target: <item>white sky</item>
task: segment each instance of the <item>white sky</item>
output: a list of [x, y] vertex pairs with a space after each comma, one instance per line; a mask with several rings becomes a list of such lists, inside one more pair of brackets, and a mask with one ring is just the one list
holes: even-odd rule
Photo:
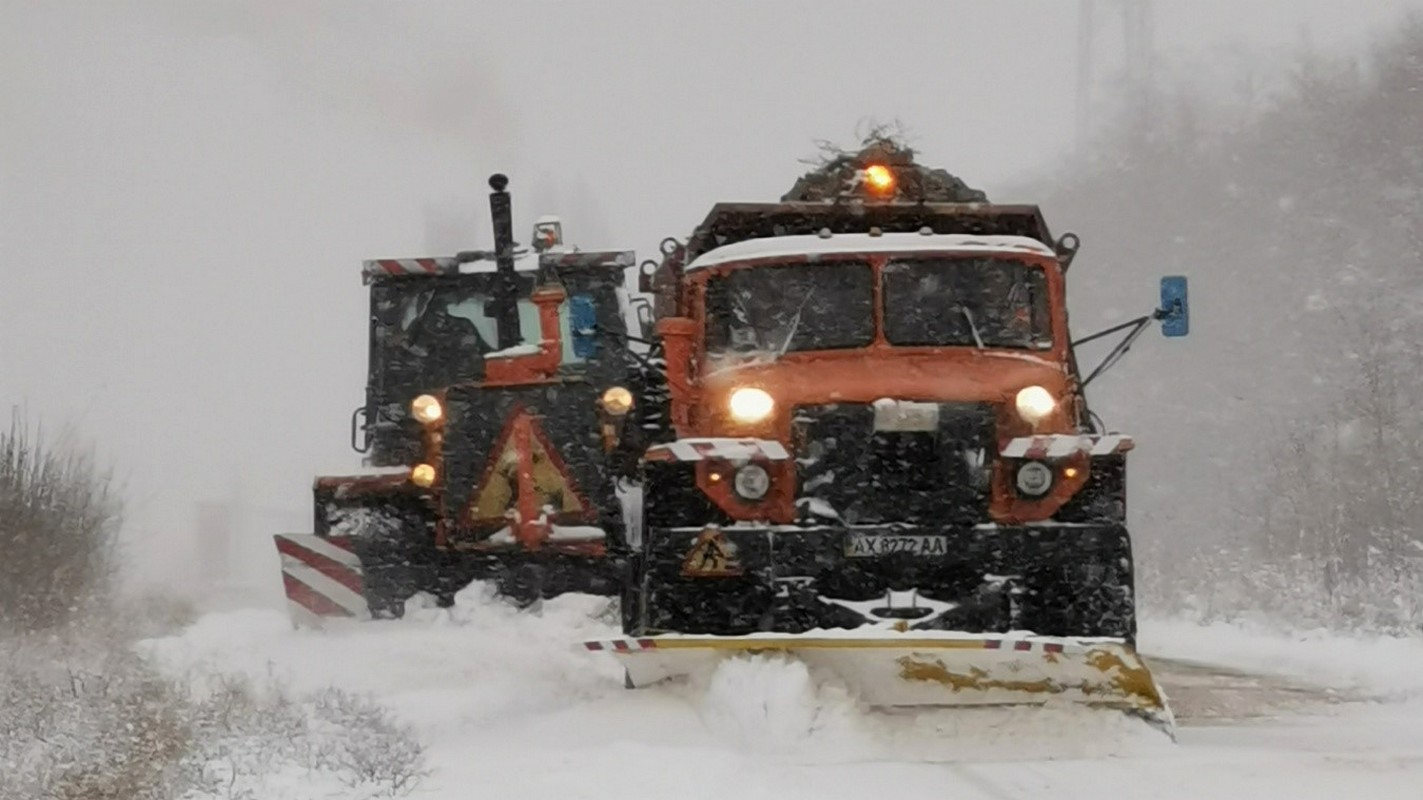
[[[132, 549], [144, 579], [179, 579], [192, 555], [194, 502], [232, 495], [268, 511], [245, 518], [242, 532], [262, 554], [275, 527], [306, 530], [311, 476], [360, 467], [346, 443], [349, 413], [361, 402], [365, 375], [365, 298], [357, 270], [364, 257], [440, 254], [489, 242], [485, 177], [496, 170], [510, 174], [520, 238], [538, 213], [562, 213], [570, 240], [586, 247], [634, 247], [647, 258], [664, 235], [685, 236], [716, 200], [772, 200], [789, 187], [821, 138], [849, 143], [864, 120], [902, 120], [926, 162], [945, 166], [993, 195], [995, 185], [1031, 175], [1069, 147], [1073, 127], [1075, 2], [654, 2], [540, 3], [472, 2], [0, 2], [0, 404], [24, 404], [50, 427], [73, 423], [95, 441], [129, 484]], [[1158, 0], [1157, 45], [1170, 52], [1208, 52], [1232, 44], [1279, 49], [1307, 40], [1332, 48], [1355, 47], [1415, 4], [1396, 0]], [[1103, 60], [1112, 58], [1116, 35], [1105, 26], [1100, 37]]]

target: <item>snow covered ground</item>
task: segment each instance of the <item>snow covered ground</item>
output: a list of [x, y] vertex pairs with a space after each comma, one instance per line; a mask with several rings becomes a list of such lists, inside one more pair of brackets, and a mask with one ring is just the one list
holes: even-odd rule
[[[413, 796], [438, 800], [475, 797], [524, 798], [863, 798], [892, 793], [897, 798], [1192, 798], [1419, 798], [1423, 786], [1423, 640], [1355, 641], [1317, 634], [1299, 637], [1167, 621], [1145, 623], [1141, 641], [1181, 718], [1177, 743], [1125, 716], [1082, 709], [994, 710], [892, 714], [861, 709], [847, 692], [796, 663], [763, 658], [729, 662], [697, 683], [627, 692], [612, 658], [585, 652], [576, 643], [614, 633], [616, 622], [600, 598], [564, 597], [545, 604], [538, 614], [519, 614], [470, 588], [453, 610], [421, 609], [402, 621], [365, 623], [318, 632], [292, 630], [284, 615], [263, 609], [210, 614], [180, 635], [144, 643], [143, 650], [169, 671], [199, 676], [234, 673], [278, 681], [299, 692], [332, 685], [372, 695], [418, 729], [428, 747], [432, 774]], [[313, 787], [280, 783], [265, 797], [312, 797]]]

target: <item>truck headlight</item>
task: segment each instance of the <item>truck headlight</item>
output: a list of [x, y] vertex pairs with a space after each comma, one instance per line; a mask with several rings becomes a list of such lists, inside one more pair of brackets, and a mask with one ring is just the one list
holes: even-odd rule
[[440, 420], [443, 415], [443, 409], [438, 399], [428, 394], [423, 394], [415, 397], [411, 404], [411, 413], [413, 417], [423, 424], [431, 424]]
[[739, 423], [753, 423], [761, 421], [769, 417], [774, 409], [775, 404], [771, 395], [761, 389], [753, 387], [741, 387], [732, 392], [728, 401], [730, 416]]
[[744, 499], [753, 501], [762, 499], [768, 493], [771, 482], [769, 474], [765, 468], [756, 464], [749, 464], [738, 469], [734, 478], [734, 487], [737, 494]]
[[1019, 391], [1016, 397], [1016, 408], [1019, 414], [1023, 419], [1031, 424], [1035, 424], [1050, 415], [1057, 405], [1055, 398], [1046, 388], [1034, 385], [1025, 388]]

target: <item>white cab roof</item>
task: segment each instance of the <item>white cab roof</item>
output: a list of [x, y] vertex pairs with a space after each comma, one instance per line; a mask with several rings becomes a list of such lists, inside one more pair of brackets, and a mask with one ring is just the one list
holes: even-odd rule
[[866, 233], [838, 234], [823, 238], [817, 235], [805, 235], [752, 239], [713, 249], [704, 253], [685, 268], [688, 272], [735, 261], [800, 256], [820, 256], [842, 254], [881, 253], [909, 253], [931, 251], [944, 251], [990, 253], [1013, 253], [1054, 256], [1054, 251], [1035, 239], [1021, 236], [981, 236], [961, 234], [890, 233], [874, 236]]

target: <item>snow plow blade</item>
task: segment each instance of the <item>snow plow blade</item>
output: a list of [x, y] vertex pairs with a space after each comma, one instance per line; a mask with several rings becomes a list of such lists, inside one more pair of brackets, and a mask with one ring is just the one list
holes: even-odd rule
[[666, 679], [708, 672], [721, 660], [745, 654], [781, 653], [840, 679], [867, 704], [880, 707], [947, 706], [1009, 706], [1071, 704], [1118, 710], [1140, 717], [1174, 738], [1174, 720], [1163, 693], [1140, 656], [1121, 639], [1087, 640], [1050, 637], [998, 635], [928, 635], [918, 632], [887, 636], [759, 634], [723, 637], [713, 636], [671, 635], [584, 642], [589, 651], [612, 653], [626, 669], [629, 689], [647, 686]]
[[370, 620], [369, 608], [364, 593], [364, 582], [361, 562], [348, 538], [340, 537], [325, 537], [312, 534], [278, 534], [274, 538], [281, 561], [283, 583], [289, 612], [294, 625], [301, 627], [321, 627], [325, 621], [332, 619]]

